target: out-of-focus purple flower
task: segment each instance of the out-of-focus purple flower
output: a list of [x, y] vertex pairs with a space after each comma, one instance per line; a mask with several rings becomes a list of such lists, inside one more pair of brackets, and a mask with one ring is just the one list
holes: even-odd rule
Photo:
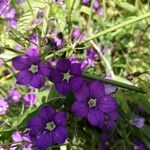
[[98, 0], [94, 0], [93, 6], [94, 10], [96, 10], [100, 7], [99, 4]]
[[12, 137], [14, 143], [11, 145], [10, 150], [16, 150], [18, 147], [19, 146], [21, 145], [23, 150], [32, 150], [31, 147], [32, 149], [31, 145], [32, 147], [30, 138], [28, 134], [23, 134], [23, 133], [19, 131], [15, 131], [12, 135], [11, 137]]
[[74, 27], [72, 31], [72, 32], [71, 36], [73, 40], [83, 39], [83, 35], [81, 31], [78, 27]]
[[[72, 106], [72, 111], [76, 116], [81, 118], [86, 117], [91, 125], [96, 126], [100, 126], [100, 124], [104, 124], [105, 120], [105, 114], [107, 114], [115, 111], [116, 109], [117, 111], [117, 104], [115, 100], [110, 96], [108, 96], [105, 94], [105, 90], [104, 85], [102, 82], [98, 81], [91, 81], [87, 87], [87, 84], [83, 84], [78, 90], [74, 92], [76, 99]], [[113, 118], [112, 119], [113, 121]]]
[[12, 134], [12, 138], [14, 142], [22, 142], [23, 140], [21, 133], [18, 131], [17, 131]]
[[52, 72], [49, 77], [54, 83], [56, 87], [56, 88], [61, 94], [66, 95], [73, 90], [78, 89], [81, 85], [83, 83], [83, 79], [81, 69], [81, 65], [78, 63], [72, 63], [71, 65], [71, 61], [68, 59], [59, 59], [56, 66], [56, 69], [52, 71]]
[[82, 2], [84, 5], [88, 5], [90, 2], [90, 0], [82, 0]]
[[35, 94], [34, 93], [30, 93], [26, 95], [25, 95], [24, 99], [24, 103], [26, 107], [29, 107], [35, 104], [37, 100], [37, 98]]
[[0, 145], [0, 150], [7, 150], [4, 148], [2, 148], [4, 147]]
[[99, 139], [100, 143], [99, 150], [108, 150], [112, 147], [110, 146], [113, 146], [113, 140], [114, 142], [113, 138], [112, 138], [108, 135], [105, 133], [104, 133], [100, 135]]
[[8, 102], [3, 99], [0, 99], [0, 115], [5, 115], [7, 111], [7, 110], [9, 107]]
[[3, 66], [4, 62], [1, 58], [0, 61], [0, 66]]
[[135, 140], [131, 145], [131, 150], [148, 150], [147, 146], [141, 141], [139, 140]]
[[104, 11], [103, 8], [99, 8], [97, 11], [97, 12], [99, 16], [103, 16], [104, 15]]
[[26, 54], [21, 56], [18, 56], [12, 59], [12, 63], [15, 69], [20, 71], [17, 76], [17, 83], [22, 85], [26, 85], [28, 84], [35, 88], [39, 88], [43, 86], [44, 85], [46, 76], [50, 74], [51, 68], [51, 66], [49, 62], [42, 62], [40, 58], [39, 57], [39, 53], [37, 48], [34, 47], [32, 48], [33, 47], [29, 48]]
[[0, 5], [0, 17], [5, 18], [6, 18], [8, 22], [12, 27], [16, 28], [17, 24], [17, 22], [15, 18], [16, 14], [16, 13], [15, 9], [11, 8], [10, 4], [9, 4], [8, 0], [1, 0]]
[[56, 112], [52, 107], [48, 106], [43, 106], [39, 111], [38, 115], [30, 120], [28, 123], [29, 133], [33, 144], [36, 145], [37, 149], [41, 150], [45, 150], [49, 147], [55, 144], [63, 144], [68, 137], [68, 133], [66, 128], [67, 120], [66, 114], [63, 112]]
[[21, 94], [18, 90], [14, 89], [11, 89], [8, 93], [8, 95], [9, 99], [10, 99], [15, 102], [16, 102], [16, 103], [20, 101], [21, 95]]
[[144, 126], [145, 118], [141, 116], [137, 115], [132, 119], [130, 120], [132, 121], [130, 121], [132, 125], [136, 126], [138, 128], [142, 128]]

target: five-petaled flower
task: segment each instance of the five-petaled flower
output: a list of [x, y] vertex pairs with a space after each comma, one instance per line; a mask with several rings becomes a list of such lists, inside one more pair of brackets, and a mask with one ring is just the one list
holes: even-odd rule
[[113, 118], [110, 119], [111, 115], [110, 114], [106, 120], [106, 115], [115, 111], [116, 111], [117, 107], [117, 104], [115, 100], [110, 96], [105, 94], [105, 88], [103, 83], [99, 81], [92, 81], [92, 83], [91, 81], [87, 87], [87, 84], [83, 84], [81, 88], [76, 91], [75, 94], [76, 99], [72, 106], [72, 112], [78, 117], [87, 117], [88, 120], [91, 125], [96, 126], [100, 126], [104, 125], [107, 120], [108, 124], [110, 121], [115, 119], [118, 118], [118, 114], [114, 114]]
[[17, 83], [22, 85], [26, 85], [28, 84], [35, 88], [39, 88], [43, 86], [44, 85], [46, 76], [50, 74], [51, 68], [50, 63], [48, 62], [42, 62], [39, 56], [38, 49], [34, 47], [32, 47], [28, 49], [26, 54], [21, 56], [16, 56], [18, 57], [13, 58], [12, 63], [16, 70], [19, 70], [19, 72], [17, 76]]
[[66, 114], [63, 112], [56, 112], [52, 107], [48, 106], [43, 106], [39, 111], [38, 115], [30, 120], [28, 123], [29, 133], [33, 143], [39, 150], [45, 150], [49, 147], [55, 144], [63, 144], [68, 137], [68, 132], [66, 128], [67, 120]]
[[61, 94], [66, 95], [73, 90], [77, 90], [84, 82], [82, 75], [81, 69], [81, 65], [78, 63], [70, 63], [72, 62], [68, 59], [59, 59], [56, 65], [56, 69], [54, 69], [51, 73], [49, 77], [54, 83], [56, 87], [56, 88]]

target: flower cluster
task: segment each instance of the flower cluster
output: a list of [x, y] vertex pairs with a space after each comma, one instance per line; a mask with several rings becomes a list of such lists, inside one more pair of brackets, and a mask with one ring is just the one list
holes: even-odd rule
[[17, 22], [15, 18], [16, 14], [15, 8], [14, 10], [10, 5], [8, 0], [1, 0], [0, 3], [0, 17], [5, 18], [6, 18], [6, 19], [10, 25], [11, 26], [14, 28], [16, 28], [17, 24]]

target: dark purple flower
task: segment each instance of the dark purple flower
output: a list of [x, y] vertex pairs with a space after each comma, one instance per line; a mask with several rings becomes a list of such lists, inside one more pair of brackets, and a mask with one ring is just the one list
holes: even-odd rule
[[99, 138], [100, 144], [99, 150], [108, 150], [112, 147], [110, 146], [113, 146], [113, 140], [110, 136], [105, 133], [101, 134]]
[[73, 103], [72, 108], [72, 112], [78, 117], [87, 117], [88, 120], [91, 125], [95, 126], [99, 126], [99, 124], [104, 124], [105, 118], [105, 114], [113, 112], [117, 109], [117, 104], [115, 100], [110, 96], [108, 96], [105, 94], [105, 90], [104, 85], [102, 82], [98, 81], [91, 81], [88, 86], [85, 84], [82, 85], [78, 90], [73, 93], [75, 93], [76, 101]]
[[24, 105], [27, 107], [29, 107], [35, 104], [37, 100], [37, 98], [35, 94], [34, 93], [30, 93], [26, 95], [25, 94], [24, 101]]
[[21, 94], [18, 90], [14, 89], [11, 89], [8, 93], [8, 95], [9, 99], [10, 99], [15, 102], [16, 102], [16, 103], [20, 101], [21, 95]]
[[49, 75], [49, 74], [51, 70], [50, 63], [48, 62], [42, 62], [40, 58], [39, 59], [39, 54], [37, 48], [34, 47], [33, 49], [32, 47], [28, 49], [27, 54], [13, 58], [12, 63], [15, 68], [15, 69], [20, 71], [17, 76], [17, 83], [22, 85], [26, 85], [28, 84], [35, 88], [39, 88], [43, 86], [44, 85], [46, 76]]
[[3, 99], [0, 99], [0, 115], [5, 115], [7, 110], [9, 107], [8, 102]]
[[35, 43], [38, 41], [38, 37], [36, 33], [34, 33], [29, 36], [29, 40]]
[[132, 125], [136, 126], [138, 128], [142, 128], [144, 126], [145, 118], [141, 116], [137, 115], [130, 121]]
[[75, 90], [79, 88], [83, 82], [83, 79], [81, 69], [81, 65], [78, 63], [72, 63], [71, 65], [71, 61], [68, 59], [59, 59], [56, 66], [56, 69], [51, 73], [50, 78], [54, 83], [56, 87], [56, 88], [61, 94], [66, 95], [73, 90]]
[[52, 107], [48, 106], [43, 106], [39, 111], [38, 115], [30, 120], [28, 123], [29, 133], [31, 137], [33, 143], [37, 148], [41, 150], [45, 150], [49, 147], [55, 144], [63, 144], [68, 137], [68, 133], [66, 128], [67, 118], [65, 113], [63, 112], [56, 112]]
[[143, 142], [139, 140], [135, 140], [131, 145], [131, 150], [148, 150], [146, 146]]

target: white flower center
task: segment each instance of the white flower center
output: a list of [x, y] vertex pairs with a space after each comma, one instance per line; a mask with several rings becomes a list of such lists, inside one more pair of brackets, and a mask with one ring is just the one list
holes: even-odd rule
[[46, 125], [45, 129], [50, 130], [48, 131], [53, 131], [54, 130], [56, 126], [54, 122], [52, 121], [53, 122], [48, 122]]
[[0, 107], [0, 112], [4, 111], [3, 110], [3, 107], [1, 105]]
[[139, 150], [139, 146], [135, 145], [134, 146], [134, 150]]
[[89, 108], [95, 107], [97, 103], [96, 99], [90, 99], [88, 102]]
[[32, 65], [29, 70], [33, 72], [31, 73], [35, 73], [38, 72], [38, 66], [36, 65]]
[[63, 74], [63, 80], [67, 80], [68, 83], [71, 77], [70, 72], [69, 74], [69, 70], [68, 72]]

